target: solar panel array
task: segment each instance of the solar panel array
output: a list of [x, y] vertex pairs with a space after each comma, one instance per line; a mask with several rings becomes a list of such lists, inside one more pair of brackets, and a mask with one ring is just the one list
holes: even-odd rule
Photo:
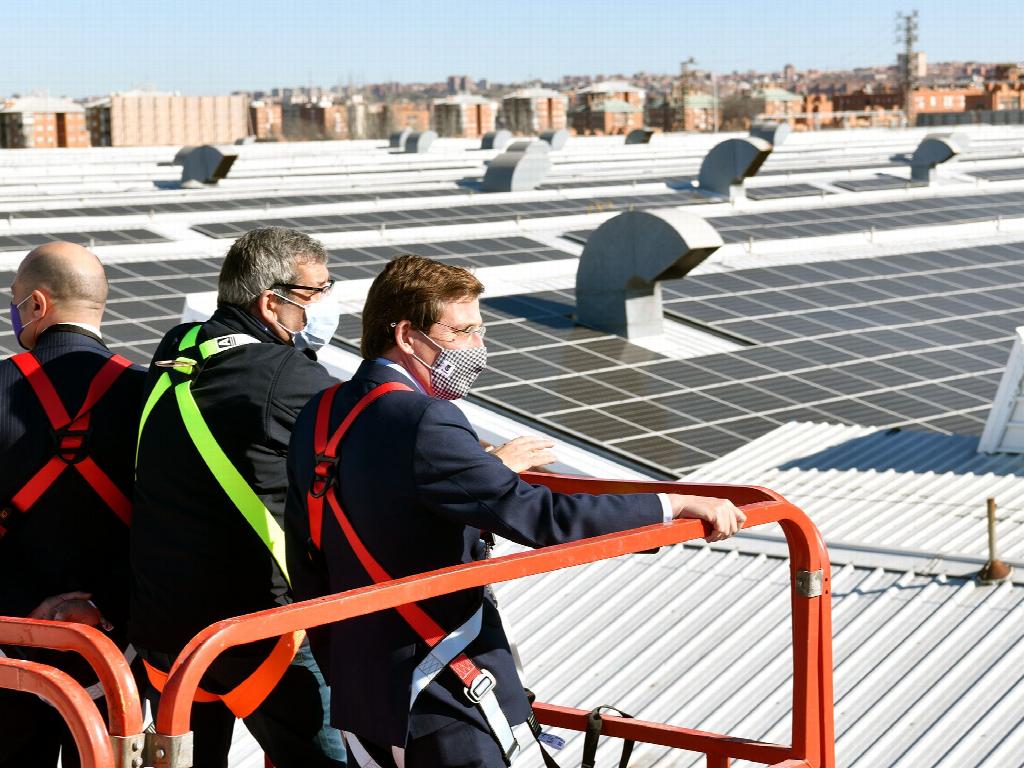
[[1009, 168], [995, 169], [972, 171], [970, 175], [979, 178], [991, 181], [998, 181], [1019, 180], [1024, 179], [1024, 168]]
[[[1015, 326], [1024, 324], [1024, 244], [706, 274], [665, 284], [666, 311], [751, 340], [752, 346], [733, 352], [675, 361], [610, 335], [574, 324], [574, 300], [570, 290], [483, 300], [483, 313], [488, 326], [489, 365], [471, 397], [570, 436], [665, 475], [677, 475], [724, 454], [790, 420], [806, 420], [980, 434], [1006, 360]], [[359, 317], [349, 315], [339, 333], [346, 344], [357, 344]]]
[[53, 232], [41, 234], [0, 235], [0, 251], [12, 251], [29, 250], [45, 243], [59, 240], [76, 243], [89, 247], [116, 245], [168, 242], [167, 238], [145, 229], [126, 229], [124, 230], [102, 230], [79, 232]]
[[[883, 202], [707, 217], [726, 243], [798, 238], [917, 227], [929, 225], [958, 224], [980, 221], [993, 221], [1000, 217], [1024, 217], [1024, 190], [998, 194], [927, 197]], [[571, 239], [585, 243], [592, 230], [575, 230], [565, 234]]]
[[926, 182], [884, 174], [880, 174], [874, 177], [863, 179], [840, 180], [832, 182], [836, 186], [853, 192], [904, 189], [927, 186]]
[[[136, 262], [105, 266], [110, 288], [102, 331], [109, 346], [137, 362], [148, 364], [159, 341], [167, 331], [179, 322], [185, 294], [216, 290], [221, 263], [220, 258], [203, 258]], [[523, 237], [505, 237], [469, 240], [338, 249], [329, 251], [328, 267], [332, 277], [343, 280], [375, 277], [388, 260], [403, 253], [413, 252], [459, 266], [474, 268], [570, 258], [570, 255]], [[10, 331], [9, 313], [0, 311], [0, 356], [19, 351]], [[0, 272], [0, 284], [9, 287], [14, 278], [14, 272]]]

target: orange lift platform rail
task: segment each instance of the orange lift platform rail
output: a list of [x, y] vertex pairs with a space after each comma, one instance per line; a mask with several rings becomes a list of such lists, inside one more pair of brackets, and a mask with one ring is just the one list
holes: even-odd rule
[[[776, 522], [783, 528], [790, 554], [793, 657], [792, 745], [771, 744], [641, 720], [602, 716], [604, 735], [706, 754], [708, 768], [728, 768], [731, 759], [742, 759], [779, 768], [835, 768], [834, 752], [830, 567], [824, 540], [806, 514], [774, 492], [758, 487], [640, 481], [604, 480], [526, 472], [522, 479], [565, 493], [671, 492], [728, 498], [748, 515], [745, 528]], [[188, 768], [191, 764], [190, 712], [201, 678], [214, 660], [228, 648], [387, 609], [460, 590], [479, 587], [702, 538], [710, 531], [700, 522], [686, 519], [434, 571], [218, 622], [197, 635], [181, 653], [170, 672], [147, 749], [157, 768]], [[538, 702], [533, 706], [540, 724], [579, 731], [586, 730], [587, 711]]]
[[144, 753], [143, 716], [137, 687], [126, 658], [113, 642], [97, 629], [81, 624], [5, 617], [0, 619], [0, 645], [31, 647], [73, 652], [82, 656], [95, 672], [103, 688], [107, 704], [109, 726], [105, 723], [95, 704], [83, 687], [67, 674], [46, 665], [0, 657], [0, 687], [34, 693], [54, 706], [69, 725], [79, 751], [83, 768], [140, 768], [147, 763]]

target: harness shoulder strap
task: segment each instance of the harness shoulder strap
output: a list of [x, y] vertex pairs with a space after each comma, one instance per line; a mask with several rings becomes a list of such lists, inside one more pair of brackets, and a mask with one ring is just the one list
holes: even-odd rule
[[[23, 375], [42, 406], [56, 440], [56, 452], [11, 499], [10, 506], [15, 512], [26, 513], [68, 466], [73, 466], [113, 512], [127, 525], [131, 517], [131, 502], [119, 487], [114, 483], [89, 454], [87, 438], [89, 432], [91, 411], [124, 372], [131, 367], [131, 362], [116, 353], [107, 359], [91, 381], [82, 404], [74, 417], [70, 417], [51, 380], [34, 354], [26, 351], [12, 357], [12, 361]], [[2, 522], [10, 522], [10, 511], [6, 510]], [[0, 537], [6, 534], [7, 529], [0, 525]]]
[[[503, 753], [506, 765], [510, 765], [519, 745], [494, 693], [497, 681], [490, 672], [480, 669], [463, 651], [479, 632], [482, 618], [482, 608], [461, 627], [449, 634], [415, 602], [395, 607], [398, 613], [431, 650], [427, 658], [417, 668], [414, 675], [409, 706], [411, 710], [418, 695], [445, 666], [452, 670], [465, 687], [464, 692], [471, 703], [477, 706]], [[365, 571], [375, 584], [388, 581], [392, 578], [363, 543], [342, 508], [336, 494], [336, 472], [334, 468], [341, 441], [357, 417], [371, 404], [384, 395], [396, 391], [412, 391], [411, 387], [402, 383], [390, 382], [378, 386], [364, 395], [349, 412], [329, 439], [325, 440], [329, 427], [331, 406], [339, 384], [324, 393], [317, 410], [317, 423], [314, 430], [315, 470], [307, 497], [307, 505], [310, 517], [311, 542], [319, 549], [322, 532], [323, 503], [325, 499], [351, 548]]]
[[[169, 361], [161, 361], [156, 364], [187, 376], [175, 385], [168, 370], [162, 374], [150, 394], [145, 405], [140, 426], [139, 446], [146, 421], [158, 401], [169, 389], [173, 389], [180, 416], [189, 436], [210, 472], [236, 508], [265, 545], [290, 585], [290, 577], [286, 561], [284, 532], [278, 522], [217, 442], [193, 396], [191, 387], [196, 367], [199, 363], [228, 350], [259, 342], [257, 338], [244, 334], [231, 334], [196, 342], [202, 325], [195, 325], [184, 334], [178, 346], [179, 357]], [[196, 349], [198, 360], [183, 355], [191, 349]], [[136, 465], [139, 458], [137, 446]]]

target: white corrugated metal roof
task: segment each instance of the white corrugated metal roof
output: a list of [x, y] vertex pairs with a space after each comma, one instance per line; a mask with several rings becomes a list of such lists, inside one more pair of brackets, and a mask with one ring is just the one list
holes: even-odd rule
[[987, 551], [986, 498], [996, 498], [1000, 554], [1004, 559], [1024, 561], [1024, 457], [1015, 454], [977, 454], [978, 437], [824, 424], [789, 423], [686, 476], [691, 481], [755, 484], [771, 488], [802, 508], [821, 529], [827, 542], [916, 550], [954, 556], [986, 557]]

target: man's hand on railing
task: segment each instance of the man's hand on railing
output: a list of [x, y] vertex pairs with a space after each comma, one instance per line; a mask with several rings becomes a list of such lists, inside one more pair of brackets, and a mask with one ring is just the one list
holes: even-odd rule
[[534, 471], [542, 471], [544, 466], [556, 462], [557, 458], [552, 450], [554, 443], [551, 439], [535, 436], [520, 436], [500, 446], [490, 448], [487, 450], [501, 460], [504, 464], [517, 473], [529, 470]]
[[725, 499], [690, 495], [668, 494], [674, 518], [695, 519], [708, 523], [712, 528], [712, 533], [705, 537], [708, 542], [720, 541], [733, 535], [739, 531], [746, 519], [746, 515], [731, 502]]
[[28, 618], [80, 623], [110, 631], [113, 627], [102, 615], [96, 606], [90, 601], [91, 593], [77, 591], [52, 596], [46, 599], [32, 611]]

